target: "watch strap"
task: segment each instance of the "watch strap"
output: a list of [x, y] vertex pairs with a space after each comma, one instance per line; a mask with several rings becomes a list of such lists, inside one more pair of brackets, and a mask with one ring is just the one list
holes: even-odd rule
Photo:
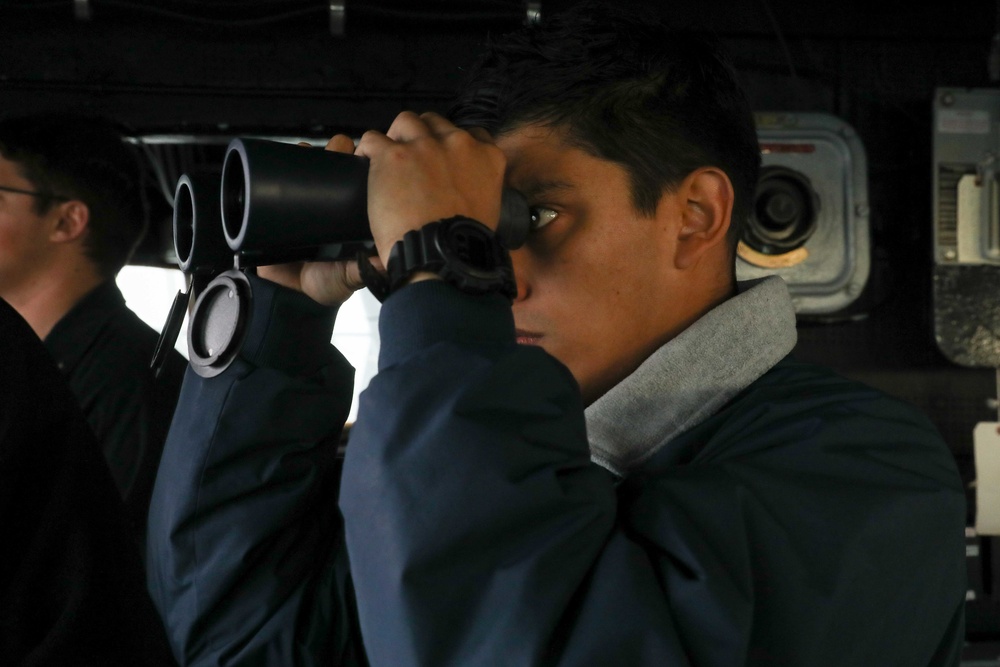
[[361, 279], [370, 292], [380, 303], [384, 302], [390, 291], [388, 278], [384, 273], [375, 268], [371, 261], [370, 257], [377, 253], [373, 250], [359, 249], [355, 258], [358, 264]]

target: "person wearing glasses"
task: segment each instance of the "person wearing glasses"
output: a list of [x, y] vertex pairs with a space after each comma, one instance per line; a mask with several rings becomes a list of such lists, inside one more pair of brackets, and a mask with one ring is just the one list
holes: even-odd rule
[[0, 296], [22, 316], [45, 345], [66, 378], [98, 440], [128, 511], [139, 549], [143, 549], [148, 506], [157, 465], [178, 394], [185, 364], [184, 357], [174, 350], [158, 378], [149, 369], [159, 335], [128, 308], [115, 280], [120, 269], [129, 261], [148, 224], [141, 186], [140, 163], [111, 119], [61, 113], [48, 113], [0, 118]]

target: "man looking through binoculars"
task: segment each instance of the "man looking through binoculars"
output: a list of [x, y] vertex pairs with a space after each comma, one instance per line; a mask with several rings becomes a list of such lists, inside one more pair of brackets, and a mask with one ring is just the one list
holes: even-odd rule
[[[747, 218], [760, 160], [752, 113], [732, 71], [710, 43], [649, 18], [588, 4], [498, 40], [481, 61], [450, 114], [402, 112], [386, 131], [331, 139], [328, 148], [369, 158], [369, 219], [389, 293], [380, 311], [380, 370], [363, 393], [341, 470], [334, 446], [349, 407], [351, 369], [328, 343], [337, 306], [365, 282], [356, 264], [308, 264], [261, 268], [253, 278], [254, 312], [239, 358], [215, 378], [188, 375], [155, 492], [150, 534], [151, 590], [184, 664], [587, 665], [699, 664], [944, 664], [958, 660], [964, 604], [964, 494], [946, 446], [924, 415], [882, 393], [793, 359], [795, 316], [785, 285], [776, 277], [738, 284], [733, 263], [742, 221]], [[504, 183], [525, 195], [532, 210], [532, 229], [522, 246], [508, 253], [491, 239]]]

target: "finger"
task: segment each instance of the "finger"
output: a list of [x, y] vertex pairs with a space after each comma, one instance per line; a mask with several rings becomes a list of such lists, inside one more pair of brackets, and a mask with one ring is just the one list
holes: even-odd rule
[[478, 140], [484, 143], [493, 144], [495, 143], [493, 136], [484, 128], [480, 127], [473, 127], [464, 128], [466, 131]]
[[420, 119], [435, 136], [442, 136], [457, 131], [461, 131], [460, 129], [439, 113], [433, 112], [426, 112], [420, 115]]
[[374, 130], [369, 130], [364, 133], [359, 141], [354, 153], [357, 155], [370, 158], [387, 147], [396, 143], [385, 134]]
[[352, 138], [344, 134], [337, 134], [330, 138], [326, 144], [325, 150], [329, 151], [345, 153], [353, 153], [355, 149], [355, 145]]
[[353, 261], [346, 262], [344, 268], [344, 282], [351, 290], [357, 290], [365, 287], [365, 283], [362, 277], [360, 267], [357, 261]]
[[360, 273], [354, 260], [330, 262], [326, 261], [306, 262], [303, 266], [301, 276], [301, 291], [320, 304], [331, 306], [340, 304], [348, 300], [353, 293], [364, 286]]
[[301, 281], [300, 276], [302, 265], [301, 261], [292, 263], [273, 265], [264, 265], [257, 267], [257, 275], [260, 277], [292, 289], [301, 290]]
[[431, 135], [430, 129], [422, 118], [422, 117], [411, 111], [404, 111], [397, 115], [387, 131], [386, 136], [395, 141], [405, 142]]

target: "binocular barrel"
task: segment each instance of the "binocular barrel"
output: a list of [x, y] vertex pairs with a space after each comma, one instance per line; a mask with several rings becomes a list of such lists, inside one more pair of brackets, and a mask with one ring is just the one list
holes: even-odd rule
[[[185, 271], [225, 270], [235, 265], [262, 265], [292, 261], [353, 258], [359, 249], [374, 245], [367, 214], [368, 158], [263, 139], [235, 138], [227, 146], [221, 174], [214, 181], [205, 175], [184, 175], [178, 180], [174, 210], [174, 244], [180, 267]], [[503, 189], [501, 220], [496, 234], [508, 248], [520, 247], [527, 235], [531, 217], [525, 200], [518, 191]]]
[[359, 246], [372, 241], [367, 214], [367, 189], [368, 159], [348, 154], [264, 140], [234, 139], [229, 145], [222, 168], [221, 205], [222, 225], [228, 247], [251, 265], [298, 259], [340, 258], [346, 249], [352, 257]]
[[183, 174], [178, 180], [174, 196], [173, 227], [173, 241], [179, 267], [184, 273], [201, 274], [213, 273], [223, 268], [231, 268], [233, 264], [233, 254], [224, 237], [219, 202], [221, 179], [219, 174], [207, 172]]

